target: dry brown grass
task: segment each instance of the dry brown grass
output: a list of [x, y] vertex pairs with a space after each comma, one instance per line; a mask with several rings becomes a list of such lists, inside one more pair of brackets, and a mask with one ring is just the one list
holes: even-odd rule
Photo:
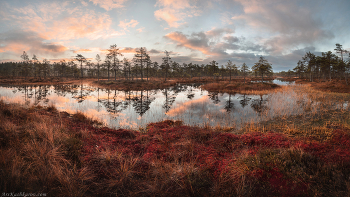
[[345, 93], [350, 93], [350, 85], [346, 85], [346, 84], [345, 80], [342, 80], [334, 79], [331, 81], [326, 80], [328, 81], [323, 80], [321, 81], [316, 80], [313, 82], [308, 81], [310, 80], [303, 79], [300, 79], [296, 80], [296, 83], [303, 84], [310, 84], [312, 88], [325, 92]]
[[202, 88], [208, 91], [213, 92], [229, 93], [234, 94], [234, 93], [249, 94], [258, 94], [258, 95], [267, 93], [275, 90], [280, 87], [279, 85], [270, 83], [255, 83], [249, 82], [245, 83], [237, 82], [233, 82], [221, 81], [223, 82], [209, 83], [201, 86], [201, 89]]
[[269, 100], [271, 104], [267, 108], [272, 109], [271, 113], [268, 109], [265, 114], [262, 114], [264, 122], [246, 124], [242, 129], [242, 132], [261, 131], [269, 131], [280, 132], [290, 136], [298, 136], [309, 137], [320, 141], [324, 141], [329, 139], [333, 130], [339, 128], [350, 129], [350, 105], [349, 107], [350, 94], [342, 93], [325, 92], [313, 88], [311, 84], [303, 84], [305, 85], [285, 86], [275, 90], [274, 94], [269, 94]]
[[[28, 110], [16, 105], [6, 105], [0, 101], [0, 169], [0, 191], [6, 192], [46, 193], [48, 196], [52, 195], [59, 196], [83, 196], [88, 188], [83, 183], [90, 180], [92, 175], [88, 172], [87, 168], [77, 168], [77, 162], [68, 157], [72, 152], [70, 141], [74, 138], [65, 125], [60, 124], [55, 118], [41, 114], [40, 110], [37, 111], [32, 109]], [[52, 111], [52, 106], [45, 110]]]

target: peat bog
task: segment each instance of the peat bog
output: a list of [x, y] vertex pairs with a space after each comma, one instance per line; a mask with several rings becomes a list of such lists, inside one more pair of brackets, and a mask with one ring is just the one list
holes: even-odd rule
[[[231, 94], [215, 92], [206, 92], [202, 86], [184, 84], [157, 91], [121, 91], [104, 89], [87, 85], [72, 85], [2, 87], [0, 107], [0, 187], [2, 192], [40, 192], [58, 196], [218, 196], [343, 196], [349, 194], [350, 159], [350, 135], [349, 94], [343, 93], [322, 92], [314, 88], [310, 84], [280, 85], [276, 88], [244, 94]], [[159, 110], [165, 115], [152, 122], [147, 122], [141, 127], [112, 129], [107, 127], [105, 122], [98, 119], [98, 115], [90, 116], [93, 111], [84, 111], [84, 107], [71, 110], [62, 109], [59, 100], [63, 100], [66, 105], [75, 106], [65, 99], [67, 95], [78, 106], [95, 99], [98, 106], [109, 114], [123, 113], [114, 110], [125, 105], [139, 118], [138, 110], [149, 108], [142, 116], [146, 116], [159, 98]], [[186, 122], [187, 117], [182, 114], [183, 119], [175, 117], [172, 121], [168, 113], [172, 110], [178, 113], [184, 108], [195, 111], [197, 104], [212, 107], [210, 119], [223, 116], [219, 123], [223, 120], [245, 119], [250, 116], [236, 118], [245, 113], [251, 115], [251, 121], [229, 125], [221, 124], [194, 126]], [[6, 97], [20, 104], [9, 103]], [[167, 106], [167, 98], [174, 103]], [[143, 106], [153, 99], [147, 108]], [[227, 82], [214, 82], [222, 85]], [[209, 101], [203, 103], [197, 99]], [[113, 116], [117, 119], [124, 116]], [[252, 84], [254, 88], [260, 85]]]

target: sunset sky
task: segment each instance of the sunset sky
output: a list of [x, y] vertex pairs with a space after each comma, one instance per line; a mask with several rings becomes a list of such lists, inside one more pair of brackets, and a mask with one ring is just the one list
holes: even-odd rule
[[117, 44], [126, 58], [131, 59], [136, 48], [146, 47], [153, 61], [160, 63], [165, 50], [170, 51], [172, 60], [182, 63], [193, 63], [206, 64], [215, 59], [221, 65], [225, 65], [229, 59], [240, 67], [244, 61], [250, 68], [262, 55], [271, 63], [275, 72], [294, 68], [296, 64], [306, 52], [311, 51], [320, 56], [320, 52], [333, 51], [336, 43], [342, 44], [345, 49], [350, 50], [350, 0], [215, 0], [211, 1], [205, 0], [77, 0], [73, 1], [23, 0], [0, 0], [0, 62], [9, 61], [20, 61], [20, 56], [25, 50], [31, 59], [34, 53], [41, 60], [45, 58], [53, 62], [62, 59], [71, 59], [79, 53], [88, 58], [95, 58], [96, 54], [100, 54], [104, 60], [105, 50], [113, 44]]

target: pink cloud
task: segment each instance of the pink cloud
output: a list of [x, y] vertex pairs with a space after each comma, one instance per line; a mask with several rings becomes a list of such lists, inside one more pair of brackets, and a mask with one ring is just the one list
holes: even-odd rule
[[88, 6], [88, 3], [82, 0], [81, 3], [83, 6]]
[[190, 49], [200, 51], [205, 54], [207, 55], [211, 55], [210, 51], [208, 46], [203, 45], [199, 46], [197, 46], [190, 42], [190, 41], [186, 36], [181, 33], [177, 32], [173, 32], [168, 34], [164, 37], [166, 37], [170, 39], [177, 42], [179, 46], [183, 46]]
[[136, 30], [141, 33], [141, 31], [142, 33], [145, 28], [143, 27]]
[[67, 40], [79, 38], [87, 37], [91, 39], [96, 39], [100, 37], [104, 34], [107, 29], [108, 31], [112, 21], [109, 16], [105, 14], [99, 15], [92, 13], [87, 13], [80, 16], [72, 16], [63, 20], [53, 22], [49, 30], [46, 34], [49, 38], [54, 39]]
[[124, 53], [136, 53], [136, 48], [126, 47], [119, 50], [121, 51], [119, 52]]
[[6, 15], [9, 20], [13, 21], [26, 31], [36, 32], [41, 37], [46, 40], [58, 39], [59, 40], [68, 40], [85, 37], [90, 39], [105, 38], [122, 35], [124, 33], [115, 31], [111, 27], [112, 21], [109, 15], [105, 13], [97, 13], [93, 10], [91, 10], [77, 6], [78, 7], [71, 8], [67, 2], [60, 4], [54, 2], [50, 3], [46, 3], [42, 4], [37, 7], [28, 6], [23, 8], [15, 8], [13, 9], [9, 7], [8, 12], [1, 15]]
[[216, 47], [215, 46], [211, 46], [209, 45], [210, 41], [209, 37], [204, 33], [203, 32], [195, 33], [190, 36], [184, 35], [183, 33], [179, 32], [174, 32], [167, 34], [165, 37], [171, 40], [176, 42], [178, 46], [185, 47], [189, 49], [199, 51], [206, 55], [212, 55], [217, 56], [222, 55], [222, 53], [216, 52], [211, 49]]
[[182, 20], [181, 14], [173, 10], [169, 9], [162, 9], [155, 11], [154, 14], [157, 20], [163, 20], [167, 22], [167, 24], [171, 27], [175, 27], [175, 28], [179, 27], [182, 23], [177, 22], [181, 20]]
[[124, 29], [125, 30], [127, 30], [128, 27], [130, 27], [134, 28], [139, 22], [133, 19], [131, 20], [129, 21], [131, 22], [126, 22], [126, 19], [124, 23], [124, 21], [120, 21], [119, 26], [120, 27]]
[[24, 32], [19, 30], [11, 31], [0, 33], [0, 50], [5, 56], [9, 56], [19, 57], [25, 50], [28, 54], [45, 55], [49, 54], [53, 56], [61, 55], [70, 49], [62, 43], [52, 42], [48, 42], [43, 39], [40, 35], [35, 32], [30, 32], [32, 31]]
[[124, 6], [123, 4], [128, 0], [90, 0], [90, 2], [92, 2], [96, 5], [101, 6], [99, 7], [103, 8], [108, 11], [113, 9], [116, 8], [123, 8]]
[[92, 50], [90, 49], [81, 49], [73, 51], [73, 53], [79, 53], [84, 52], [84, 53], [88, 52], [92, 52]]
[[172, 109], [169, 110], [166, 114], [169, 116], [174, 116], [179, 115], [183, 113], [191, 108], [191, 106], [201, 104], [205, 104], [208, 100], [209, 98], [206, 96], [202, 96], [202, 97], [198, 99], [192, 100], [185, 102], [179, 107]]
[[155, 16], [157, 20], [164, 20], [170, 27], [174, 27], [176, 28], [186, 23], [183, 21], [188, 17], [199, 16], [200, 10], [194, 5], [198, 2], [191, 0], [158, 0], [155, 6], [157, 6], [161, 8], [159, 9], [154, 12], [154, 17]]
[[18, 52], [27, 51], [31, 48], [30, 47], [20, 43], [10, 43], [0, 48], [1, 52]]
[[190, 5], [190, 2], [192, 1], [186, 0], [158, 0], [156, 4], [156, 6], [168, 7], [174, 9], [182, 9], [194, 7]]

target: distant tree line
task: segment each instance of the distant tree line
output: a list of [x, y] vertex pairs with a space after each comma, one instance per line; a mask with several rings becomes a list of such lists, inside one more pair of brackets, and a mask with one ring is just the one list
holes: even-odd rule
[[[328, 80], [330, 81], [335, 78], [340, 80], [344, 79], [348, 86], [348, 77], [350, 70], [350, 59], [346, 60], [343, 58], [347, 56], [350, 58], [350, 54], [349, 51], [343, 49], [342, 45], [336, 43], [336, 48], [333, 50], [336, 52], [335, 54], [330, 51], [326, 52], [322, 52], [322, 56], [317, 56], [311, 52], [307, 52], [302, 58], [302, 60], [299, 60], [296, 67], [292, 70], [284, 71], [279, 74], [290, 77], [295, 76], [306, 79], [310, 81], [323, 80], [323, 81]], [[340, 56], [336, 55], [339, 54]]]
[[220, 65], [214, 60], [206, 64], [202, 64], [186, 63], [180, 64], [172, 60], [168, 51], [166, 51], [161, 63], [152, 61], [145, 47], [139, 48], [134, 55], [133, 59], [121, 58], [123, 56], [120, 51], [117, 45], [111, 45], [104, 60], [103, 61], [98, 53], [95, 58], [96, 62], [95, 64], [80, 54], [77, 54], [74, 59], [68, 61], [64, 60], [52, 63], [45, 58], [41, 63], [35, 54], [31, 59], [25, 50], [21, 56], [22, 61], [18, 62], [4, 62], [0, 64], [0, 75], [4, 77], [29, 77], [43, 79], [50, 77], [79, 78], [87, 77], [100, 79], [104, 78], [117, 80], [122, 78], [126, 80], [134, 80], [138, 78], [149, 80], [150, 77], [163, 78], [166, 80], [169, 78], [176, 78], [211, 77], [214, 79], [220, 79], [228, 78], [231, 80], [233, 77], [240, 76], [246, 77], [250, 75], [260, 76], [263, 80], [265, 76], [270, 76], [273, 74], [271, 65], [264, 57], [260, 57], [259, 61], [250, 69], [244, 62], [241, 66], [234, 65], [229, 59], [226, 65]]

